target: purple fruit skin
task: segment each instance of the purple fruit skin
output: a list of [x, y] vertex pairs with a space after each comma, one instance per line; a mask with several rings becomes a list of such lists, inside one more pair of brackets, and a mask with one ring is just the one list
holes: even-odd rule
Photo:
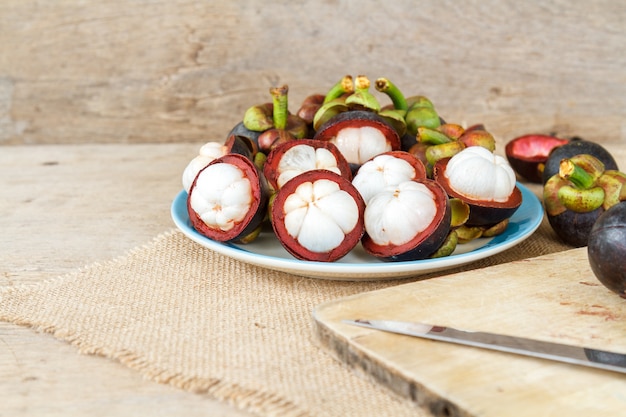
[[590, 233], [588, 243], [588, 256], [591, 269], [600, 282], [609, 289], [626, 299], [626, 200], [611, 207], [600, 216], [594, 225]]

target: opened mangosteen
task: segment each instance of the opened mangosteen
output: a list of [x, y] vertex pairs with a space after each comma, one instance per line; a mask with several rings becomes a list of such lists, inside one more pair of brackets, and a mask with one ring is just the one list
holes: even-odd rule
[[270, 210], [271, 222], [275, 233], [282, 246], [297, 259], [311, 261], [332, 262], [343, 257], [357, 245], [364, 232], [363, 216], [365, 208], [364, 201], [354, 186], [344, 177], [328, 170], [311, 170], [303, 173], [286, 182], [276, 193]]
[[388, 186], [396, 185], [406, 181], [414, 181], [426, 179], [426, 169], [422, 161], [413, 155], [403, 151], [390, 151], [376, 156], [363, 164], [358, 170], [352, 182], [362, 196], [366, 204], [374, 195]]
[[608, 150], [598, 143], [578, 138], [572, 138], [569, 142], [563, 145], [555, 147], [550, 153], [545, 163], [542, 176], [542, 181], [544, 185], [550, 178], [558, 173], [561, 160], [572, 157], [576, 155], [585, 154], [592, 155], [603, 163], [606, 170], [618, 170], [619, 168], [615, 160]]
[[337, 147], [332, 142], [309, 139], [300, 139], [284, 143], [276, 147], [269, 153], [263, 169], [264, 174], [269, 184], [274, 190], [278, 190], [290, 179], [304, 172], [317, 169], [323, 169], [331, 171], [344, 177], [350, 181], [352, 177], [350, 166]]
[[365, 210], [365, 234], [362, 240], [362, 246], [370, 254], [385, 261], [408, 261], [425, 259], [434, 254], [444, 243], [450, 232], [450, 224], [451, 212], [448, 196], [443, 188], [433, 180], [426, 179], [419, 181], [406, 181], [397, 185], [389, 186], [380, 191], [369, 200]]
[[260, 230], [261, 225], [267, 213], [268, 189], [266, 181], [252, 161], [248, 158], [239, 154], [228, 154], [214, 160], [199, 172], [191, 185], [187, 200], [187, 209], [192, 226], [201, 234], [213, 240], [222, 242], [233, 241], [245, 243]]
[[624, 260], [626, 256], [626, 200], [611, 207], [600, 216], [592, 227], [588, 240], [588, 256], [590, 265], [593, 272], [598, 279], [604, 286], [626, 299], [626, 264]]
[[182, 182], [184, 190], [189, 193], [190, 189], [197, 174], [211, 162], [216, 159], [228, 153], [227, 147], [223, 144], [218, 142], [208, 142], [201, 146], [196, 156], [188, 163], [183, 172], [182, 177]]
[[504, 158], [480, 146], [470, 146], [450, 158], [445, 158], [437, 161], [433, 168], [433, 177], [446, 191], [450, 197], [457, 198], [467, 203], [470, 207], [469, 217], [465, 224], [469, 226], [493, 226], [512, 216], [522, 203], [522, 194], [516, 184], [515, 172]]
[[400, 137], [394, 128], [374, 112], [361, 110], [353, 110], [340, 113], [330, 119], [317, 130], [314, 139], [319, 140], [329, 141], [336, 145], [355, 171], [361, 165], [373, 157], [382, 153], [394, 150], [400, 150]]
[[232, 153], [240, 154], [253, 161], [257, 152], [256, 145], [247, 137], [232, 134], [228, 137], [224, 144], [216, 142], [208, 142], [201, 147], [197, 156], [190, 161], [183, 172], [182, 180], [184, 189], [188, 192], [198, 172], [208, 165], [213, 160], [227, 154]]
[[510, 164], [518, 175], [533, 183], [541, 183], [546, 162], [550, 153], [555, 148], [567, 144], [570, 140], [559, 138], [554, 136], [538, 134], [529, 134], [515, 138], [508, 142], [505, 148], [505, 153]]

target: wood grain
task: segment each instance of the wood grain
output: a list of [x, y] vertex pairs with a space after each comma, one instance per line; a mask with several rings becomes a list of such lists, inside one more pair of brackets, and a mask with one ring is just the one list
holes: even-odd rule
[[479, 331], [486, 331], [626, 353], [626, 306], [622, 299], [601, 285], [590, 270], [585, 247], [568, 251], [360, 294], [327, 303], [316, 308], [315, 321], [318, 338], [336, 357], [357, 371], [429, 410], [437, 417], [493, 417], [513, 415], [523, 417], [561, 415], [585, 417], [592, 415], [621, 415], [626, 401], [626, 382], [623, 375], [566, 364], [376, 331], [344, 324], [340, 320], [357, 318], [408, 320]]
[[626, 134], [626, 57], [622, 51], [626, 36], [626, 3], [612, 0], [568, 1], [439, 1], [352, 2], [348, 0], [255, 2], [246, 0], [202, 2], [188, 0], [156, 1], [63, 1], [7, 0], [0, 7], [0, 143], [167, 142], [222, 140], [248, 106], [269, 100], [268, 87], [285, 83], [290, 86], [290, 108], [294, 112], [306, 94], [325, 91], [344, 74], [389, 77], [409, 95], [424, 94], [431, 98], [444, 118], [461, 124], [485, 123], [494, 134], [505, 139], [529, 132], [553, 132], [567, 137], [576, 135], [601, 142], [623, 140]]
[[[198, 151], [199, 144], [125, 145], [25, 146], [5, 147], [0, 153], [0, 286], [32, 284], [53, 278], [89, 264], [123, 255], [127, 250], [147, 242], [157, 235], [174, 227], [168, 212], [171, 200], [182, 188], [180, 172]], [[209, 398], [143, 379], [139, 374], [116, 362], [104, 358], [77, 354], [75, 347], [46, 335], [0, 321], [0, 416], [107, 416], [114, 415], [187, 416], [216, 416], [243, 417], [249, 414]]]

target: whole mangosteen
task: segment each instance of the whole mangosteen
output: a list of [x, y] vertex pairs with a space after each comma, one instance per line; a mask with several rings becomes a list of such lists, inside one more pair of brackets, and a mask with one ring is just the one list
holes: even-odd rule
[[542, 176], [542, 182], [545, 184], [553, 175], [558, 174], [561, 160], [581, 154], [586, 154], [594, 156], [604, 164], [605, 170], [619, 170], [618, 166], [615, 160], [608, 150], [599, 144], [594, 142], [578, 138], [572, 138], [568, 143], [554, 148], [550, 153], [545, 163]]
[[594, 274], [605, 287], [626, 299], [626, 264], [624, 260], [626, 256], [626, 201], [622, 201], [605, 211], [597, 220], [593, 226], [589, 236], [587, 249], [590, 266]]

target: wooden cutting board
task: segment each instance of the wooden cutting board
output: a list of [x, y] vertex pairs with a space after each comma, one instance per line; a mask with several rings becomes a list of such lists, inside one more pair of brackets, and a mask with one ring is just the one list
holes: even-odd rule
[[478, 331], [488, 331], [609, 350], [626, 352], [626, 301], [602, 286], [589, 269], [586, 247], [540, 257], [402, 285], [357, 295], [319, 305], [314, 312], [315, 333], [318, 339], [333, 355], [359, 373], [365, 375], [400, 395], [411, 399], [437, 416], [481, 416], [488, 417], [521, 416], [537, 417], [548, 416], [626, 416], [626, 375], [504, 353], [393, 334], [343, 324], [340, 320], [359, 318], [411, 320]]

